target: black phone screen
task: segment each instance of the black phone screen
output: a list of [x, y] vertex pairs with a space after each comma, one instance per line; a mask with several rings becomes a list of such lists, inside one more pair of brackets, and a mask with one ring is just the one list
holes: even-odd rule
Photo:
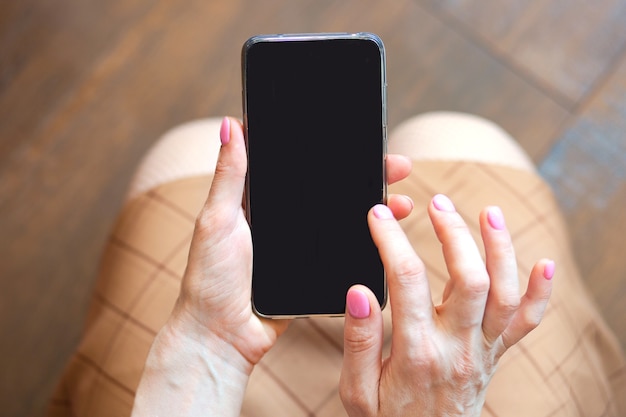
[[369, 209], [386, 198], [386, 183], [384, 165], [386, 134], [384, 54], [379, 38], [345, 37], [327, 38], [248, 41], [243, 50], [244, 115], [248, 155], [248, 172], [246, 194], [246, 210], [252, 233], [253, 249], [252, 297], [255, 310], [263, 316], [341, 315], [345, 309], [345, 297], [349, 286], [358, 283], [364, 284], [375, 293], [382, 306], [386, 300], [386, 286], [382, 264], [370, 235], [366, 217]]

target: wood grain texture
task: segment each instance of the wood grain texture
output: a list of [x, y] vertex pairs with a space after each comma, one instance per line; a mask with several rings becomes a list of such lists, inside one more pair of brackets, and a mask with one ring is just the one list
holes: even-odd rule
[[[570, 120], [577, 96], [593, 88], [597, 73], [586, 71], [584, 88], [562, 87], [558, 76], [549, 76], [538, 85], [534, 66], [547, 52], [532, 59], [523, 54], [504, 54], [498, 41], [491, 32], [462, 30], [459, 21], [446, 19], [425, 1], [411, 0], [351, 0], [343, 1], [233, 0], [170, 2], [164, 0], [58, 1], [53, 3], [30, 1], [0, 3], [0, 265], [0, 329], [5, 336], [0, 344], [0, 359], [4, 375], [0, 383], [0, 403], [6, 416], [39, 415], [57, 376], [78, 339], [103, 244], [124, 197], [125, 188], [140, 157], [163, 132], [180, 123], [197, 118], [240, 113], [240, 47], [249, 36], [260, 33], [335, 31], [372, 31], [382, 36], [388, 51], [389, 115], [391, 127], [413, 114], [438, 110], [466, 111], [493, 119], [514, 135], [537, 162], [549, 152], [565, 120]], [[537, 11], [524, 14], [524, 27], [552, 25]], [[609, 69], [614, 56], [598, 54], [598, 67]], [[533, 48], [532, 36], [517, 36], [518, 48]], [[507, 22], [515, 9], [504, 9], [493, 17]], [[584, 51], [564, 50], [575, 61]], [[554, 38], [560, 47], [569, 45], [564, 38]], [[617, 41], [622, 33], [614, 28]]]
[[503, 1], [453, 0], [423, 0], [428, 4], [449, 16], [462, 25], [461, 31], [479, 39], [511, 65], [523, 72], [548, 94], [564, 105], [576, 106], [587, 94], [593, 93], [596, 83], [603, 78], [621, 56], [626, 42], [626, 0], [602, 0], [590, 2], [583, 0], [538, 0], [534, 1], [516, 0]]
[[541, 171], [551, 184], [564, 211], [572, 232], [572, 244], [580, 265], [582, 274], [609, 324], [617, 333], [622, 345], [626, 346], [626, 306], [623, 301], [626, 297], [626, 258], [623, 251], [626, 246], [626, 213], [624, 209], [626, 200], [626, 58], [620, 64], [607, 82], [594, 96], [588, 104], [563, 133], [553, 150], [541, 166]]

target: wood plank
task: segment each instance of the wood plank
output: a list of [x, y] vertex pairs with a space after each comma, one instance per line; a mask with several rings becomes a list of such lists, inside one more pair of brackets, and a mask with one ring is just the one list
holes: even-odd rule
[[591, 2], [583, 0], [538, 0], [532, 1], [516, 0], [508, 1], [490, 0], [418, 0], [424, 4], [452, 18], [461, 25], [462, 31], [470, 33], [481, 39], [485, 44], [515, 66], [528, 73], [559, 102], [574, 105], [594, 90], [596, 83], [610, 70], [626, 44], [626, 0], [600, 0]]
[[107, 49], [121, 40], [140, 16], [148, 12], [152, 5], [144, 0], [130, 0], [126, 2], [66, 2], [44, 3], [3, 2], [0, 6], [0, 16], [7, 19], [4, 24], [0, 24], [0, 60], [1, 64], [0, 93], [0, 113], [9, 123], [0, 123], [0, 167], [7, 158], [24, 158], [31, 140], [41, 141], [42, 132], [47, 131], [54, 115], [52, 110], [63, 106], [79, 83], [83, 83], [100, 58], [108, 53]]
[[572, 232], [572, 243], [583, 275], [605, 318], [618, 335], [622, 345], [626, 347], [626, 306], [623, 301], [626, 297], [626, 259], [624, 252], [626, 237], [623, 230], [626, 223], [626, 117], [626, 57], [624, 57], [614, 74], [564, 132], [557, 144], [541, 166], [541, 171], [553, 186], [556, 195], [562, 206]]
[[125, 187], [139, 158], [163, 131], [183, 121], [213, 115], [240, 114], [239, 51], [244, 40], [253, 34], [273, 32], [370, 31], [380, 34], [388, 47], [390, 125], [416, 113], [441, 109], [473, 112], [493, 119], [510, 131], [537, 160], [550, 145], [550, 139], [568, 112], [502, 63], [409, 0], [383, 3], [373, 0], [328, 1], [248, 0], [192, 1], [181, 4], [166, 1], [126, 0], [72, 2], [61, 0], [50, 6], [40, 2], [13, 3], [8, 23], [1, 29], [0, 56], [8, 57], [0, 88], [0, 110], [4, 117], [0, 127], [0, 247], [0, 274], [4, 279], [0, 303], [0, 330], [13, 336], [0, 343], [0, 357], [7, 358], [0, 395], [4, 415], [39, 415], [59, 371], [77, 340], [101, 250], [116, 213], [122, 203]]

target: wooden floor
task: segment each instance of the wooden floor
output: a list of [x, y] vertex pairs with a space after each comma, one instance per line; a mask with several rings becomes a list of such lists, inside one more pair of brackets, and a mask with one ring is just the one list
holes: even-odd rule
[[605, 317], [626, 346], [626, 258], [625, 254], [626, 184], [626, 0], [521, 1], [517, 0], [302, 0], [224, 0], [175, 2], [164, 0], [53, 1], [27, 0], [0, 2], [0, 370], [0, 406], [4, 416], [39, 415], [56, 378], [77, 340], [103, 243], [123, 199], [125, 187], [141, 154], [168, 128], [187, 120], [214, 115], [240, 115], [239, 49], [246, 38], [256, 33], [334, 31], [374, 31], [382, 37], [388, 50], [389, 114], [391, 127], [412, 114], [436, 110], [455, 110], [475, 113], [493, 119], [518, 138], [552, 184], [570, 224], [573, 246], [585, 277]]

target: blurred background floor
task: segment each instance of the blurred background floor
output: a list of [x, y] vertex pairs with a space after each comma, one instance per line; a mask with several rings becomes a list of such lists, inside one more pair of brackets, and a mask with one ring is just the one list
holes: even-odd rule
[[338, 31], [372, 31], [382, 36], [388, 52], [389, 118], [391, 128], [409, 116], [426, 111], [451, 110], [480, 114], [497, 122], [518, 139], [553, 186], [571, 228], [572, 243], [583, 274], [606, 319], [626, 346], [626, 257], [624, 252], [626, 215], [626, 19], [626, 0], [569, 1], [475, 0], [302, 0], [226, 0], [174, 2], [165, 0], [54, 1], [1, 1], [0, 7], [0, 407], [4, 416], [41, 415], [45, 402], [65, 362], [77, 342], [103, 244], [124, 196], [126, 184], [143, 153], [166, 129], [192, 119], [216, 115], [240, 115], [240, 47], [249, 36], [260, 33]]

